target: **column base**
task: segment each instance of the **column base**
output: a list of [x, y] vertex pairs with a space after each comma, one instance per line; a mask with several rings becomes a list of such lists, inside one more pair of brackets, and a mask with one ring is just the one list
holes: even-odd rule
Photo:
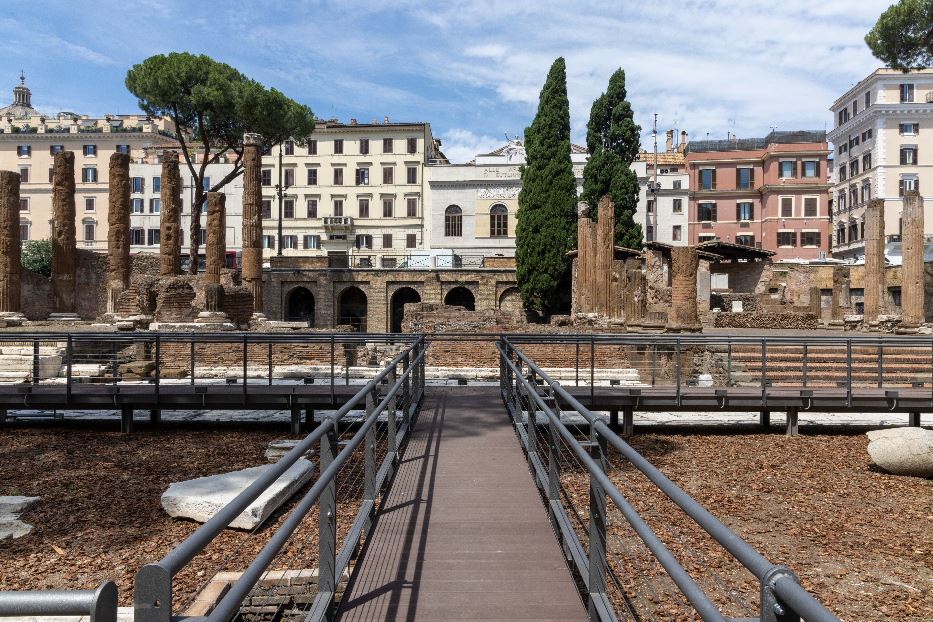
[[0, 312], [0, 323], [4, 324], [7, 327], [21, 326], [27, 319], [23, 313], [19, 312]]
[[58, 312], [54, 313], [50, 313], [48, 317], [48, 321], [72, 322], [77, 321], [81, 321], [81, 318], [76, 313], [70, 312]]

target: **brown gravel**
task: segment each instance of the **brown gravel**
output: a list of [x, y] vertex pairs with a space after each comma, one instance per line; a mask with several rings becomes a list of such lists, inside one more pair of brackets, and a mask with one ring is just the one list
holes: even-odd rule
[[[196, 522], [170, 518], [162, 509], [158, 499], [171, 482], [264, 464], [263, 452], [270, 440], [288, 437], [281, 428], [201, 428], [165, 427], [126, 435], [110, 431], [57, 428], [16, 428], [0, 430], [0, 494], [40, 495], [43, 499], [22, 518], [35, 528], [23, 539], [0, 541], [0, 590], [93, 588], [107, 578], [118, 584], [121, 605], [131, 605], [134, 574], [143, 564], [159, 560], [199, 526]], [[174, 579], [175, 610], [179, 610], [217, 571], [240, 571], [252, 560], [295, 503], [297, 495], [255, 533], [226, 529]], [[318, 519], [316, 509], [310, 512], [273, 564], [273, 568], [316, 568]], [[349, 462], [346, 481], [339, 480], [338, 499], [350, 499], [338, 507], [338, 538], [347, 531], [358, 508], [358, 461]]]
[[[843, 620], [933, 620], [933, 480], [889, 475], [872, 466], [867, 453], [867, 440], [863, 434], [809, 435], [792, 438], [774, 434], [647, 434], [635, 436], [632, 445], [711, 512], [774, 563], [786, 564], [798, 575], [806, 589]], [[751, 616], [758, 610], [758, 582], [618, 454], [611, 455], [611, 478], [726, 615]], [[648, 553], [621, 514], [610, 502], [608, 546], [612, 563], [631, 607], [649, 619], [696, 620], [670, 579]], [[564, 481], [581, 516], [586, 521], [587, 482], [566, 459]], [[623, 606], [621, 593], [611, 590], [616, 606]]]

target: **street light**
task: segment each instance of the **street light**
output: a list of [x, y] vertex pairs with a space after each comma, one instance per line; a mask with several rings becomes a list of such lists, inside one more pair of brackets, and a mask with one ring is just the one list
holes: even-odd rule
[[290, 186], [283, 185], [283, 143], [280, 143], [278, 157], [278, 183], [274, 186], [278, 200], [278, 221], [277, 236], [278, 240], [277, 245], [277, 256], [282, 256], [283, 240], [283, 201], [285, 192]]

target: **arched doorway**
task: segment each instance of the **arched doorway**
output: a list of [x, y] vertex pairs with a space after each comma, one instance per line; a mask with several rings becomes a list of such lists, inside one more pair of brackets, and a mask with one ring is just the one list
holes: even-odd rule
[[467, 287], [459, 286], [450, 290], [446, 295], [444, 301], [445, 305], [464, 307], [467, 311], [475, 311], [475, 298], [472, 292]]
[[514, 312], [522, 311], [523, 308], [519, 291], [517, 287], [511, 287], [502, 292], [499, 299], [499, 309], [503, 311]]
[[336, 323], [340, 325], [351, 325], [354, 331], [358, 331], [365, 332], [367, 328], [367, 298], [364, 292], [358, 287], [352, 286], [345, 289], [341, 294], [339, 300], [338, 318]]
[[306, 287], [297, 287], [289, 293], [287, 303], [287, 313], [286, 317], [287, 321], [306, 322], [312, 327], [314, 326], [315, 314], [315, 300], [313, 295]]
[[418, 292], [414, 289], [410, 287], [401, 287], [392, 294], [390, 306], [391, 311], [390, 332], [397, 333], [402, 333], [402, 324], [404, 316], [404, 305], [411, 303], [421, 303], [421, 298]]

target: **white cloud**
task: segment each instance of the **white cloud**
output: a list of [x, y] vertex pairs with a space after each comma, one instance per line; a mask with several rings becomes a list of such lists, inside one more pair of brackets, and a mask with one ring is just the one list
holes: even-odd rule
[[486, 135], [477, 135], [468, 129], [456, 128], [444, 132], [438, 136], [442, 141], [442, 150], [451, 163], [465, 163], [474, 159], [476, 155], [489, 152], [504, 145], [506, 141], [505, 136], [498, 138]]

